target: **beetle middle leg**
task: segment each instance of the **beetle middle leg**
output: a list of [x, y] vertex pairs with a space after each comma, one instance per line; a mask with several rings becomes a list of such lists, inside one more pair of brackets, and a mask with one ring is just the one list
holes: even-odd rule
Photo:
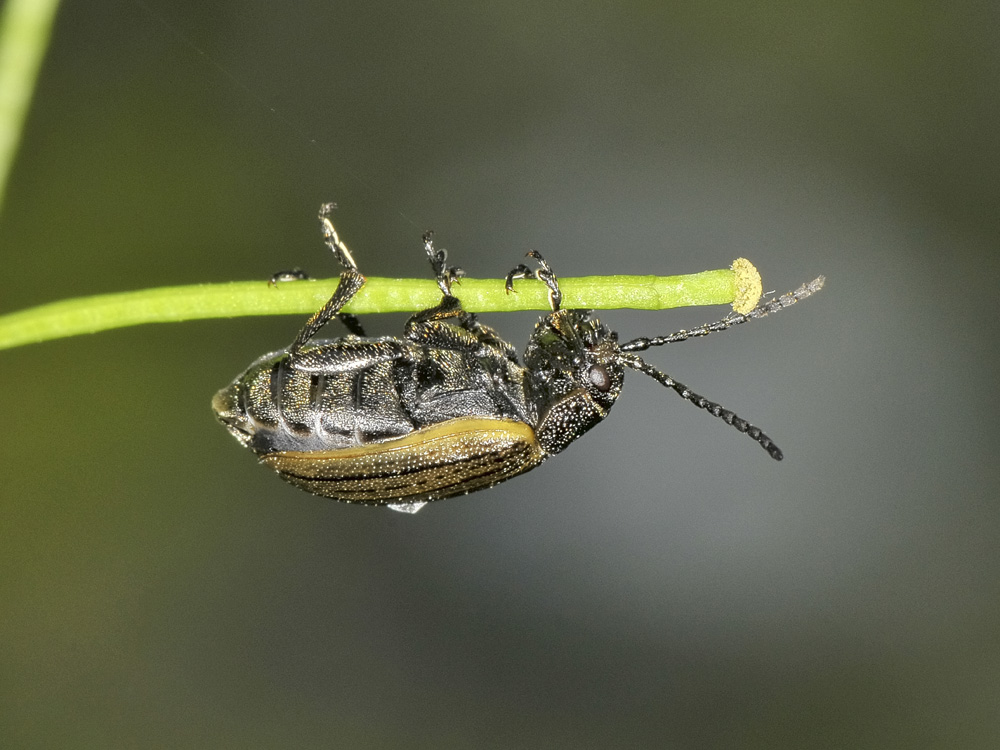
[[511, 361], [516, 361], [516, 349], [493, 329], [480, 323], [474, 314], [463, 309], [459, 299], [447, 294], [439, 305], [416, 313], [407, 321], [404, 332], [406, 338], [416, 343], [437, 348], [481, 354], [485, 356], [498, 354]]
[[308, 319], [304, 326], [288, 349], [289, 355], [293, 356], [325, 325], [335, 317], [339, 318], [353, 334], [364, 337], [364, 331], [356, 316], [340, 311], [357, 293], [365, 283], [365, 278], [359, 271], [351, 253], [340, 238], [328, 216], [334, 205], [329, 203], [321, 207], [319, 217], [325, 242], [346, 270], [341, 273], [339, 284], [328, 302]]
[[447, 251], [441, 248], [435, 248], [433, 242], [433, 232], [429, 230], [423, 234], [424, 247], [433, 270], [439, 287], [445, 297], [451, 296], [451, 287], [453, 282], [465, 275], [461, 268], [446, 265]]
[[551, 308], [554, 313], [560, 310], [562, 299], [562, 295], [558, 285], [558, 280], [554, 272], [538, 251], [530, 250], [525, 257], [531, 257], [538, 262], [539, 268], [534, 271], [524, 264], [519, 264], [507, 274], [505, 288], [507, 293], [514, 291], [513, 280], [521, 278], [535, 278], [543, 282], [548, 288], [548, 294]]
[[460, 268], [448, 266], [446, 262], [447, 254], [445, 250], [433, 247], [433, 232], [428, 231], [423, 236], [424, 246], [443, 296], [439, 305], [416, 313], [407, 321], [404, 332], [405, 337], [417, 343], [450, 350], [497, 354], [512, 361], [516, 361], [516, 350], [493, 329], [478, 322], [475, 315], [464, 310], [459, 299], [451, 294], [451, 285], [465, 274]]

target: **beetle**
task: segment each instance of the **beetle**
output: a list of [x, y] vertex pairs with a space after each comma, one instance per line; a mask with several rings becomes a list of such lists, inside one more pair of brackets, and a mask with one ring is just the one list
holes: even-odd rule
[[[722, 330], [776, 312], [820, 290], [823, 276], [788, 294], [767, 300], [746, 314], [731, 314], [720, 321], [667, 335], [619, 343], [617, 334], [594, 318], [589, 310], [564, 309], [557, 277], [540, 253], [531, 250], [537, 269], [519, 263], [506, 277], [506, 291], [513, 292], [515, 280], [534, 276], [547, 285], [551, 311], [537, 322], [520, 363], [513, 346], [467, 311], [450, 290], [463, 271], [446, 263], [447, 252], [435, 247], [429, 231], [422, 240], [443, 298], [438, 305], [410, 316], [400, 337], [367, 338], [356, 316], [340, 312], [366, 282], [328, 217], [332, 204], [319, 211], [324, 241], [345, 269], [330, 300], [309, 318], [289, 347], [263, 356], [212, 399], [215, 415], [239, 441], [288, 482], [314, 494], [350, 503], [387, 506], [398, 511], [415, 512], [428, 502], [490, 487], [538, 466], [605, 419], [620, 394], [626, 368], [642, 372], [754, 439], [773, 459], [782, 460], [782, 452], [765, 433], [731, 411], [699, 395], [641, 359], [636, 352]], [[350, 335], [330, 340], [315, 340], [316, 333], [336, 316], [349, 328]]]

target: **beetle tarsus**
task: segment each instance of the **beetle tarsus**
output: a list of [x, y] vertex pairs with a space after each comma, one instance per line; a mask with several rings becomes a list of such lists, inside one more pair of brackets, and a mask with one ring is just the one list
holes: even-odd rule
[[358, 271], [357, 265], [346, 245], [342, 242], [334, 226], [328, 217], [331, 211], [336, 208], [336, 203], [325, 203], [321, 208], [318, 215], [321, 225], [321, 230], [324, 236], [324, 241], [337, 258], [343, 267], [349, 270]]
[[519, 264], [507, 274], [505, 282], [505, 289], [507, 293], [514, 291], [513, 280], [518, 279], [535, 278], [543, 282], [548, 288], [548, 295], [551, 308], [553, 312], [559, 311], [561, 307], [562, 297], [557, 278], [554, 272], [538, 251], [530, 249], [525, 257], [531, 257], [538, 262], [539, 268], [533, 271], [526, 264]]
[[464, 271], [460, 268], [447, 265], [447, 250], [435, 247], [433, 243], [433, 230], [427, 230], [422, 237], [425, 251], [431, 264], [438, 285], [444, 296], [451, 296], [451, 285], [465, 275]]
[[310, 278], [307, 271], [297, 267], [289, 270], [279, 271], [272, 275], [268, 282], [268, 286], [273, 287], [277, 287], [279, 283], [291, 281], [296, 281], [307, 280]]

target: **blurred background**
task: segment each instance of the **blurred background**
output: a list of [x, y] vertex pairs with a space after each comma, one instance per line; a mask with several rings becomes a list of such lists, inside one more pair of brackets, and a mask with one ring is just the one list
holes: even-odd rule
[[[175, 284], [268, 278], [274, 271], [300, 265], [319, 277], [337, 274], [314, 220], [320, 202], [337, 201], [336, 226], [368, 275], [430, 276], [419, 238], [427, 227], [473, 277], [500, 277], [534, 247], [563, 275], [697, 272], [749, 256], [778, 293], [825, 273], [825, 291], [779, 316], [714, 337], [649, 352], [648, 361], [764, 428], [786, 452], [778, 464], [746, 438], [634, 372], [610, 418], [560, 456], [508, 484], [406, 515], [317, 499], [280, 482], [212, 420], [210, 397], [259, 355], [290, 343], [302, 318], [253, 318], [131, 328], [0, 352], [0, 745], [7, 747], [473, 748], [688, 747], [827, 748], [996, 747], [1000, 641], [996, 295], [1000, 152], [994, 111], [1000, 80], [997, 6], [984, 3], [496, 2], [166, 2], [162, 0], [67, 0], [61, 9], [0, 220], [1, 313], [72, 296]], [[723, 317], [725, 308], [601, 314], [624, 338], [660, 334]], [[521, 349], [537, 314], [487, 318]], [[367, 318], [370, 334], [398, 333], [405, 316]]]

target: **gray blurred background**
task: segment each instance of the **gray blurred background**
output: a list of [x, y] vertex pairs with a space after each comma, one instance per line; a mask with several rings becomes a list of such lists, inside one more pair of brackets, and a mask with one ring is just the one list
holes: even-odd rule
[[[765, 322], [650, 353], [647, 360], [764, 428], [787, 453], [777, 464], [746, 438], [634, 372], [608, 421], [540, 469], [489, 491], [432, 505], [413, 517], [314, 498], [280, 482], [212, 420], [209, 398], [258, 355], [289, 343], [302, 318], [253, 318], [133, 328], [0, 352], [0, 747], [481, 748], [726, 747], [785, 748], [995, 747], [1000, 735], [996, 299], [1000, 153], [995, 115], [1000, 77], [997, 5], [982, 3], [503, 2], [499, 3], [67, 1], [61, 11], [1, 220], [2, 313], [70, 296], [187, 283], [259, 278], [298, 264], [323, 277], [339, 271], [318, 238], [317, 206], [337, 200], [336, 226], [369, 275], [429, 276], [418, 238], [427, 227], [472, 276], [499, 277], [535, 247], [564, 275], [699, 272], [747, 255], [779, 293], [823, 272], [828, 285], [820, 295]], [[601, 314], [624, 337], [659, 334], [722, 317], [724, 308]], [[522, 348], [536, 314], [489, 317], [488, 321]], [[366, 319], [371, 334], [399, 332], [403, 315]]]

